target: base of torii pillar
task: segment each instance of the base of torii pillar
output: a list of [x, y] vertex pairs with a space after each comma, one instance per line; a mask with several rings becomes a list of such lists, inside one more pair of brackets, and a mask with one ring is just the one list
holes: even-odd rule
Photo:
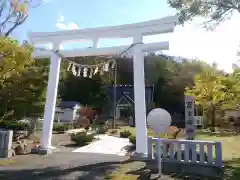
[[42, 155], [51, 154], [54, 152], [58, 152], [60, 150], [55, 147], [52, 147], [44, 148], [40, 146], [39, 147], [33, 148], [31, 149], [31, 153], [36, 154]]

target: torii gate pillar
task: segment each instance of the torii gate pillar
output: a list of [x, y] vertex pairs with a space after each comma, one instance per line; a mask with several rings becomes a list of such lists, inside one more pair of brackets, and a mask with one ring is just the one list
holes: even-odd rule
[[134, 92], [135, 112], [136, 133], [136, 155], [145, 156], [147, 155], [147, 134], [146, 115], [146, 111], [145, 90], [145, 83], [144, 62], [144, 53], [143, 53], [141, 48], [142, 44], [142, 37], [143, 36], [139, 35], [133, 38], [133, 43], [139, 43], [134, 46], [133, 55], [133, 62], [134, 82]]

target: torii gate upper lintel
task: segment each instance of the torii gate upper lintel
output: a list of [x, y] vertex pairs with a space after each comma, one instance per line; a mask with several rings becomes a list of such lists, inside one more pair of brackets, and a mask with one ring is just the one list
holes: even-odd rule
[[[60, 54], [66, 57], [93, 56], [108, 55], [115, 55], [125, 50], [129, 46], [119, 46], [104, 48], [98, 48], [97, 45], [99, 39], [104, 38], [133, 38], [133, 43], [137, 43], [130, 50], [133, 54], [134, 82], [135, 117], [136, 121], [136, 153], [145, 156], [147, 155], [147, 135], [146, 116], [145, 93], [144, 64], [144, 52], [162, 50], [169, 50], [169, 42], [159, 42], [155, 43], [141, 44], [143, 40], [143, 36], [167, 33], [173, 32], [176, 25], [180, 24], [177, 16], [169, 16], [164, 18], [140, 23], [130, 24], [117, 26], [76, 30], [63, 31], [46, 33], [47, 32], [35, 33], [29, 33], [29, 38], [32, 44], [35, 45], [39, 43], [52, 43], [53, 50], [59, 50], [61, 43], [65, 41], [87, 39], [92, 40], [93, 44], [93, 48], [66, 50], [60, 50]], [[39, 150], [39, 152], [44, 153], [51, 152], [52, 148], [51, 143], [53, 122], [55, 111], [57, 93], [61, 60], [61, 58], [55, 53], [48, 51], [35, 51], [33, 54], [33, 58], [43, 58], [50, 57], [51, 61], [47, 91], [44, 116], [43, 130]]]

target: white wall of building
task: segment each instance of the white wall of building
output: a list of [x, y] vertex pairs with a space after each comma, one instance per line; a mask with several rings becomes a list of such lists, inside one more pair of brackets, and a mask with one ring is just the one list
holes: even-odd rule
[[65, 109], [57, 107], [56, 109], [55, 116], [55, 121], [62, 122], [71, 122], [75, 120], [78, 115], [77, 111], [78, 113], [78, 110], [82, 107], [78, 105], [76, 105], [73, 109], [69, 108], [63, 108]]

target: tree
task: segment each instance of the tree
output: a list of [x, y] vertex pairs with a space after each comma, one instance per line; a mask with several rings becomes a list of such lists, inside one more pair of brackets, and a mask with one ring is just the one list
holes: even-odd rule
[[[31, 57], [32, 47], [27, 44], [21, 45], [16, 41], [8, 37], [2, 37], [0, 40], [0, 95], [0, 102], [3, 106], [0, 107], [0, 117], [4, 118], [7, 116], [12, 115], [15, 109], [16, 104], [13, 103], [17, 101], [15, 100], [21, 101], [25, 98], [23, 98], [26, 86], [22, 87], [21, 81], [22, 83], [23, 74], [25, 74], [34, 62]], [[23, 106], [19, 106], [19, 108], [23, 108]]]
[[28, 10], [30, 7], [34, 8], [39, 6], [41, 4], [42, 0], [1, 0], [0, 5], [0, 20], [1, 18], [0, 25], [0, 34], [3, 36], [9, 36], [16, 28], [24, 23], [28, 17]]
[[232, 13], [234, 10], [238, 12], [240, 12], [240, 1], [232, 0], [168, 0], [169, 5], [179, 11], [178, 16], [179, 14], [179, 19], [182, 23], [183, 22], [187, 21], [199, 16], [207, 18], [206, 24], [207, 23], [211, 22], [213, 26], [211, 27], [214, 27], [223, 21], [228, 19], [231, 17]]
[[191, 88], [186, 88], [186, 90], [185, 94], [194, 96], [196, 105], [201, 105], [211, 116], [211, 127], [212, 131], [214, 131], [215, 123], [215, 117], [216, 113], [218, 110], [222, 110], [227, 107], [228, 108], [234, 104], [232, 103], [236, 97], [236, 81], [231, 77], [221, 73], [214, 68], [212, 66], [211, 68], [205, 69], [205, 71], [198, 74], [196, 76], [194, 80], [195, 81], [195, 85]]
[[16, 74], [5, 80], [2, 87], [0, 89], [0, 102], [4, 105], [0, 107], [0, 117], [4, 119], [15, 120], [20, 119], [24, 117], [32, 117], [41, 116], [44, 108], [46, 91], [48, 75], [48, 69], [46, 68], [48, 64], [48, 60], [42, 60], [40, 61], [34, 61], [31, 65], [25, 68], [25, 70], [18, 74]]
[[33, 63], [31, 56], [32, 49], [31, 46], [27, 45], [20, 45], [17, 41], [12, 39], [8, 37], [2, 37], [4, 38], [0, 38], [0, 84], [2, 84], [4, 80], [11, 77], [13, 75], [18, 75], [22, 72], [29, 66]]
[[[202, 61], [196, 60], [189, 60], [179, 57], [173, 57], [165, 55], [150, 54], [150, 55], [145, 56], [145, 83], [149, 85], [154, 84], [154, 103], [158, 106], [165, 109], [173, 115], [175, 114], [177, 119], [184, 119], [184, 92], [186, 86], [192, 87], [194, 83], [194, 76], [198, 73], [202, 72], [208, 65]], [[91, 79], [87, 78], [73, 76], [71, 72], [67, 74], [66, 79], [60, 78], [60, 84], [59, 93], [62, 99], [66, 101], [77, 101], [82, 104], [96, 108], [99, 112], [111, 109], [113, 104], [113, 98], [108, 97], [107, 91], [104, 87], [114, 84], [114, 77], [111, 71], [101, 76], [97, 75], [93, 76]], [[117, 84], [133, 84], [133, 66], [132, 59], [128, 57], [118, 58], [117, 61], [118, 68], [117, 73]], [[89, 57], [81, 59], [81, 64], [95, 64], [103, 62], [94, 60], [95, 58]], [[107, 98], [109, 100], [108, 107], [106, 105]], [[66, 70], [66, 66], [63, 70]]]
[[154, 83], [154, 101], [156, 105], [160, 107], [165, 109], [173, 115], [174, 113], [178, 116], [184, 116], [184, 95], [185, 87], [192, 87], [194, 83], [194, 76], [198, 73], [202, 71], [206, 65], [206, 64], [201, 61], [197, 60], [188, 60], [183, 58], [177, 57], [173, 57], [165, 56], [161, 55], [161, 56], [150, 57], [146, 57], [148, 62], [146, 68], [146, 79], [152, 83]]

